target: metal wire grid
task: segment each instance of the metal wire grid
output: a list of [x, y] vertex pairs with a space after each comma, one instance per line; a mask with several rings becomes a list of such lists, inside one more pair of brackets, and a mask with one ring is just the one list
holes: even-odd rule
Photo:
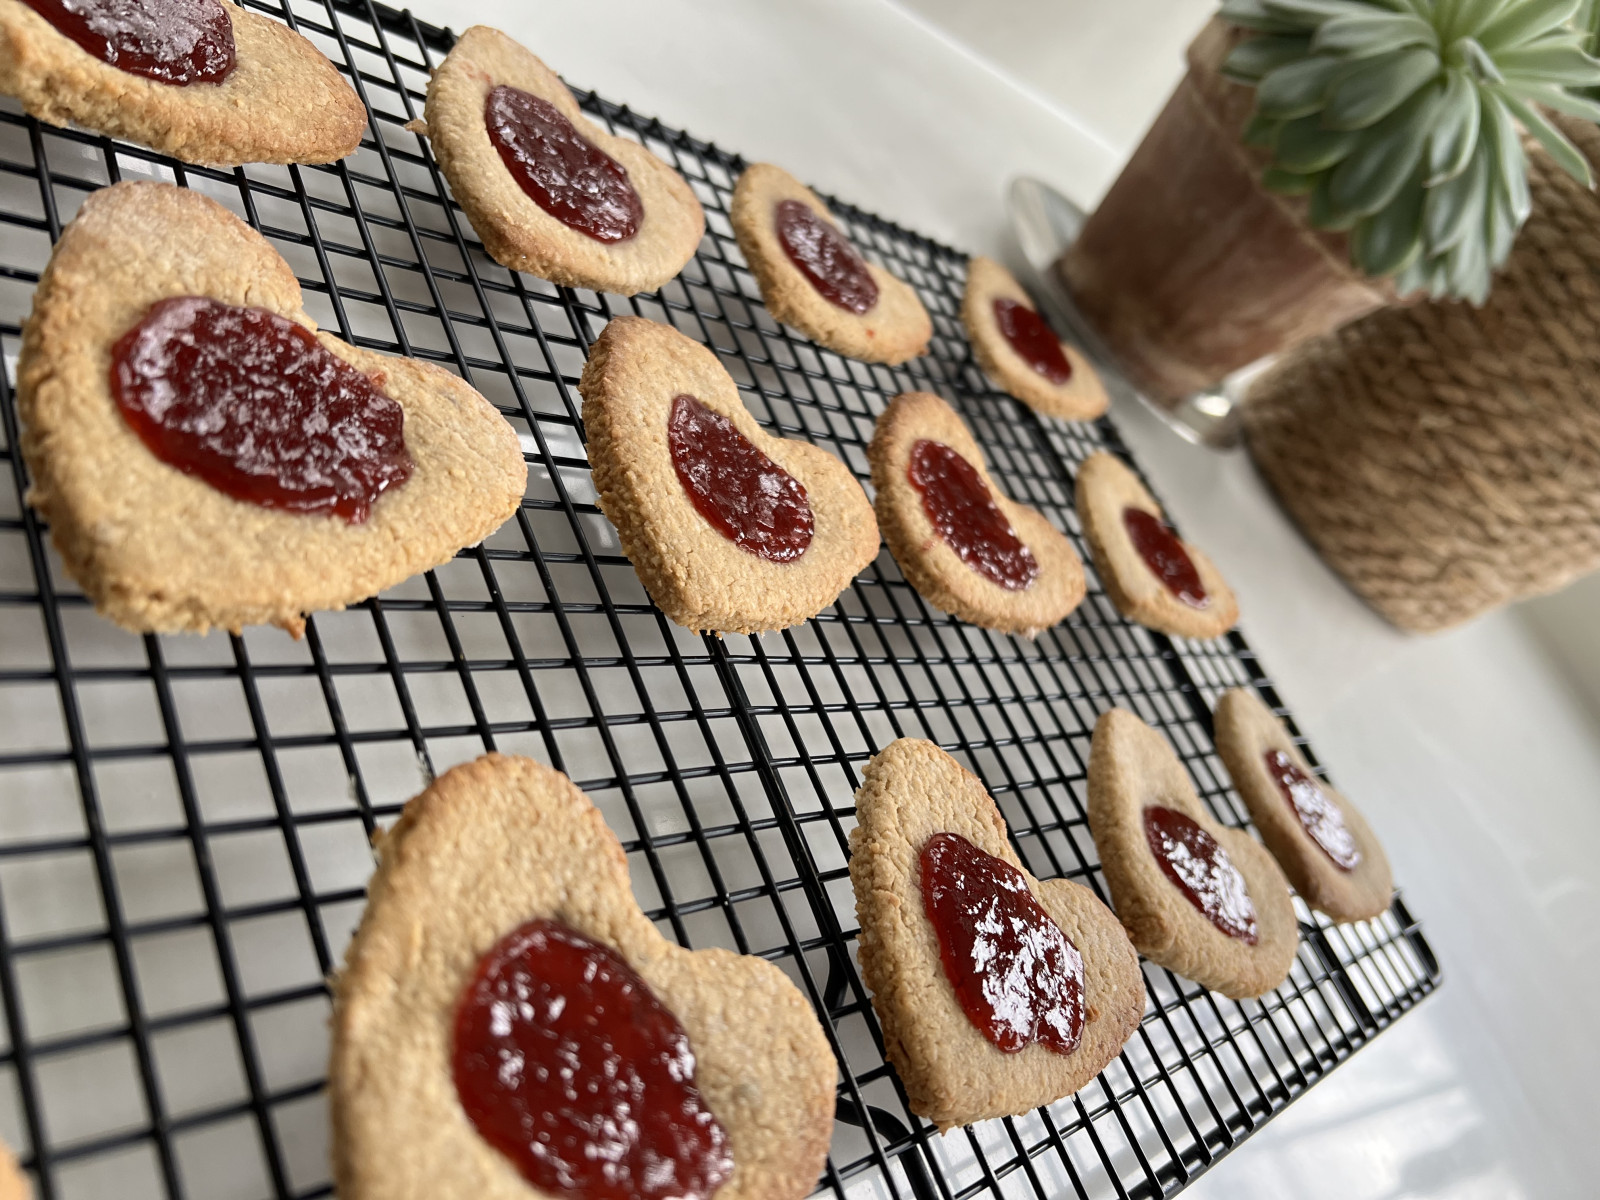
[[[767, 427], [826, 446], [864, 477], [873, 417], [896, 391], [919, 387], [952, 398], [975, 431], [1002, 486], [1084, 543], [1070, 501], [1073, 465], [1100, 446], [1123, 452], [1112, 426], [1046, 422], [992, 389], [974, 365], [957, 320], [964, 256], [845, 205], [834, 205], [860, 247], [921, 291], [937, 329], [929, 355], [901, 369], [872, 368], [819, 350], [769, 318], [731, 237], [726, 204], [743, 160], [588, 94], [583, 107], [676, 165], [706, 205], [709, 232], [695, 261], [662, 292], [623, 301], [507, 273], [483, 255], [419, 140], [404, 129], [450, 36], [373, 4], [292, 0], [251, 5], [295, 24], [349, 72], [375, 117], [362, 150], [333, 167], [190, 169], [105, 138], [48, 128], [0, 107], [0, 432], [7, 482], [0, 491], [0, 1129], [21, 1151], [43, 1197], [308, 1197], [326, 1195], [325, 986], [362, 907], [369, 839], [433, 773], [488, 749], [534, 754], [576, 778], [625, 843], [639, 901], [667, 935], [695, 948], [721, 944], [774, 961], [809, 995], [842, 1064], [836, 1130], [823, 1191], [848, 1197], [1153, 1196], [1175, 1192], [1437, 985], [1437, 963], [1401, 901], [1381, 921], [1334, 927], [1299, 906], [1304, 943], [1289, 982], [1260, 1002], [1232, 1003], [1147, 964], [1151, 1005], [1122, 1057], [1076, 1098], [941, 1139], [906, 1109], [853, 961], [854, 915], [844, 855], [859, 767], [894, 736], [929, 736], [976, 770], [999, 802], [1029, 869], [1103, 888], [1082, 810], [1088, 739], [1098, 712], [1123, 704], [1171, 738], [1217, 816], [1246, 824], [1211, 744], [1209, 708], [1224, 687], [1250, 685], [1283, 711], [1245, 640], [1176, 642], [1123, 622], [1097, 585], [1069, 621], [1032, 642], [991, 634], [928, 610], [884, 553], [822, 617], [777, 636], [700, 638], [673, 626], [650, 604], [593, 499], [574, 388], [586, 348], [614, 312], [663, 319], [715, 347]], [[531, 475], [522, 511], [482, 546], [347, 613], [316, 614], [299, 644], [270, 629], [234, 636], [133, 638], [96, 617], [58, 563], [28, 508], [11, 391], [21, 322], [52, 242], [88, 191], [124, 177], [171, 178], [219, 199], [270, 236], [300, 275], [312, 315], [356, 344], [445, 363], [494, 400], [521, 435]]]

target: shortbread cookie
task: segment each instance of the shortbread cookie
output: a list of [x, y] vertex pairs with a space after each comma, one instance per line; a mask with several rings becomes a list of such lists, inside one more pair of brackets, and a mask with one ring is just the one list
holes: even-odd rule
[[1009, 394], [1042, 413], [1071, 420], [1088, 420], [1104, 414], [1109, 401], [1098, 375], [1083, 354], [1055, 334], [1016, 279], [998, 261], [976, 255], [969, 260], [967, 283], [960, 312], [979, 365]]
[[678, 274], [697, 249], [704, 231], [704, 211], [686, 180], [642, 145], [610, 134], [583, 116], [569, 89], [551, 69], [521, 45], [494, 28], [476, 25], [466, 30], [431, 78], [426, 98], [426, 131], [442, 171], [488, 253], [500, 264], [564, 285], [627, 295], [658, 288]]
[[877, 553], [879, 536], [871, 505], [846, 465], [819, 447], [766, 434], [745, 408], [737, 387], [711, 351], [667, 326], [637, 317], [613, 318], [594, 345], [580, 381], [589, 457], [600, 508], [616, 525], [623, 548], [653, 600], [672, 620], [692, 630], [746, 633], [780, 629], [804, 621], [826, 608]]
[[1138, 951], [1156, 963], [1234, 999], [1261, 995], [1284, 982], [1298, 947], [1298, 925], [1285, 878], [1269, 852], [1245, 832], [1220, 825], [1204, 808], [1183, 766], [1164, 738], [1128, 711], [1113, 708], [1100, 716], [1092, 740], [1088, 785], [1088, 821], [1116, 911]]
[[[525, 1200], [584, 1191], [538, 1184], [545, 1177], [584, 1178], [609, 1166], [611, 1193], [647, 1197], [716, 1195], [717, 1200], [797, 1200], [810, 1192], [825, 1161], [832, 1128], [837, 1068], [826, 1037], [806, 1000], [777, 966], [720, 948], [691, 952], [665, 940], [632, 897], [626, 856], [596, 809], [565, 775], [527, 759], [490, 754], [447, 772], [407, 805], [397, 826], [381, 839], [367, 907], [335, 986], [329, 1089], [336, 1191], [343, 1200]], [[672, 1152], [673, 1142], [693, 1148], [670, 1171], [650, 1150]], [[607, 1137], [595, 1136], [600, 1113], [617, 1113]], [[603, 1060], [613, 1029], [625, 1033], [609, 1063]], [[563, 1067], [578, 1072], [563, 1097]]]
[[1238, 606], [1233, 592], [1206, 555], [1174, 534], [1155, 500], [1133, 472], [1111, 454], [1103, 451], [1091, 455], [1079, 468], [1076, 481], [1076, 506], [1099, 576], [1118, 610], [1130, 619], [1167, 634], [1197, 638], [1221, 637], [1238, 622]]
[[[1140, 1022], [1146, 998], [1136, 953], [1117, 919], [1087, 888], [1063, 879], [1040, 882], [1027, 873], [1008, 841], [1005, 822], [980, 781], [930, 741], [900, 738], [869, 762], [856, 796], [858, 825], [852, 832], [850, 870], [860, 928], [858, 959], [882, 1029], [886, 1054], [903, 1081], [912, 1109], [944, 1129], [1041, 1107], [1080, 1089], [1114, 1059]], [[1015, 934], [1020, 922], [1029, 932], [1016, 944], [988, 943], [987, 966], [980, 970], [958, 914], [976, 907]], [[953, 960], [963, 967], [959, 981], [945, 966]]]
[[738, 178], [729, 215], [739, 246], [758, 283], [764, 303], [772, 315], [826, 348], [861, 360], [896, 365], [924, 353], [932, 333], [931, 321], [914, 288], [861, 256], [818, 197], [781, 168], [767, 164], [753, 164]]
[[[18, 406], [24, 425], [22, 447], [34, 482], [28, 500], [44, 514], [68, 570], [107, 617], [134, 631], [198, 631], [269, 622], [297, 632], [307, 611], [343, 607], [450, 559], [460, 547], [478, 542], [517, 510], [527, 472], [514, 432], [489, 403], [460, 379], [433, 365], [354, 348], [316, 329], [304, 311], [296, 275], [265, 239], [208, 197], [166, 184], [131, 182], [94, 192], [64, 233], [36, 292], [19, 363]], [[313, 407], [291, 416], [278, 392], [231, 393], [226, 408], [182, 416], [174, 380], [205, 403], [212, 377], [184, 355], [185, 335], [176, 325], [167, 343], [179, 354], [166, 381], [143, 382], [149, 341], [191, 309], [202, 317], [251, 323], [287, 344], [298, 366], [275, 376], [257, 364], [251, 384], [300, 382]], [[328, 427], [335, 401], [364, 390], [371, 413]], [[204, 370], [225, 373], [255, 357], [237, 352], [228, 333]], [[302, 442], [305, 458], [267, 452], [277, 437]], [[217, 486], [231, 479], [263, 500], [239, 499]], [[353, 457], [346, 434], [365, 455]], [[154, 415], [168, 404], [166, 426]], [[154, 396], [147, 409], [131, 402]]]
[[[0, 0], [0, 93], [17, 97], [30, 115], [55, 126], [70, 123], [146, 145], [187, 162], [227, 166], [249, 163], [332, 163], [357, 149], [368, 120], [365, 108], [349, 83], [312, 43], [283, 24], [225, 0], [175, 0], [138, 6], [116, 0], [42, 0], [41, 8], [61, 13], [69, 25], [83, 24], [79, 41], [23, 0]], [[171, 55], [168, 46], [193, 47], [187, 55]]]
[[1215, 710], [1215, 743], [1236, 789], [1245, 802], [1253, 821], [1294, 888], [1310, 906], [1339, 921], [1370, 919], [1388, 910], [1394, 888], [1390, 867], [1380, 843], [1361, 813], [1345, 797], [1315, 775], [1287, 730], [1254, 693], [1236, 688], [1222, 695]]
[[876, 495], [875, 508], [885, 540], [907, 580], [932, 606], [983, 627], [1032, 636], [1062, 620], [1084, 598], [1085, 580], [1082, 564], [1069, 541], [1040, 512], [1007, 498], [988, 475], [981, 449], [953, 408], [935, 394], [914, 391], [896, 397], [878, 419], [868, 453]]

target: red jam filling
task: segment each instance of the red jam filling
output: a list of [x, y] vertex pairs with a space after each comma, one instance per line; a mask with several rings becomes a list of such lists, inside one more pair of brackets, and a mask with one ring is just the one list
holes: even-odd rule
[[1010, 298], [997, 298], [992, 305], [997, 326], [1014, 351], [1027, 362], [1032, 369], [1052, 384], [1059, 386], [1069, 382], [1073, 370], [1062, 349], [1059, 339], [1035, 310]]
[[535, 920], [510, 933], [484, 956], [459, 1001], [454, 1027], [453, 1076], [459, 1100], [478, 1132], [540, 1192], [586, 1200], [698, 1200], [712, 1195], [734, 1170], [727, 1135], [697, 1089], [695, 1056], [682, 1027], [641, 978], [614, 951], [553, 920]]
[[1143, 509], [1129, 506], [1123, 512], [1124, 524], [1135, 550], [1171, 594], [1192, 608], [1203, 609], [1209, 606], [1209, 598], [1193, 561], [1176, 535], [1159, 517]]
[[865, 261], [845, 236], [831, 223], [820, 217], [809, 205], [797, 200], [786, 199], [778, 202], [775, 211], [775, 228], [780, 242], [789, 258], [822, 296], [836, 306], [858, 315], [866, 313], [877, 303], [879, 291]]
[[306, 328], [265, 309], [230, 306], [206, 297], [190, 296], [161, 300], [112, 347], [111, 388], [122, 414], [155, 457], [236, 499], [267, 507], [321, 515], [336, 514], [351, 523], [363, 523], [380, 494], [408, 480], [414, 468], [403, 437], [404, 411], [364, 374], [326, 350]]
[[920, 854], [920, 874], [925, 910], [937, 934], [943, 967], [969, 1020], [1000, 1050], [1011, 1054], [1036, 1041], [1059, 1053], [1070, 1054], [1079, 1045], [1085, 1020], [1082, 955], [1030, 893], [1021, 872], [958, 835], [945, 832], [932, 836]]
[[638, 232], [644, 208], [624, 166], [590, 142], [556, 106], [533, 94], [503, 84], [490, 91], [484, 112], [489, 136], [510, 173], [526, 194], [555, 219], [597, 241], [608, 244], [628, 240]]
[[1163, 873], [1202, 914], [1224, 933], [1253, 946], [1258, 941], [1256, 913], [1242, 875], [1216, 840], [1184, 812], [1153, 804], [1143, 809], [1143, 821], [1147, 842]]
[[710, 409], [690, 395], [678, 395], [673, 401], [668, 420], [668, 447], [677, 476], [697, 511], [726, 537], [747, 552], [772, 562], [789, 562], [799, 558], [811, 543], [815, 523], [804, 486], [744, 437], [727, 417]]
[[218, 0], [24, 0], [30, 7], [91, 55], [126, 72], [166, 84], [221, 83], [235, 68], [235, 45], [231, 21]]
[[1361, 855], [1336, 803], [1331, 800], [1314, 779], [1306, 775], [1282, 750], [1268, 750], [1264, 756], [1267, 770], [1307, 833], [1341, 870], [1352, 871], [1361, 861]]
[[907, 478], [921, 495], [924, 511], [936, 531], [967, 565], [1000, 587], [1015, 591], [1027, 588], [1039, 574], [1039, 564], [1029, 547], [1021, 541], [977, 470], [950, 446], [927, 439], [919, 439], [911, 449]]

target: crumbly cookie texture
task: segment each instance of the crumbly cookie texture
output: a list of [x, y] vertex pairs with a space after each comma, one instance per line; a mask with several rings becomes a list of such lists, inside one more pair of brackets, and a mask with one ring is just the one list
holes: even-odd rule
[[[1088, 820], [1116, 912], [1139, 951], [1155, 963], [1232, 998], [1256, 997], [1282, 984], [1293, 963], [1298, 945], [1298, 925], [1286, 879], [1269, 852], [1245, 832], [1220, 825], [1203, 806], [1180, 760], [1160, 734], [1126, 710], [1111, 709], [1100, 716], [1092, 739], [1088, 786]], [[1219, 843], [1241, 875], [1256, 912], [1258, 941], [1254, 946], [1222, 932], [1166, 877], [1150, 848], [1143, 826], [1143, 810], [1155, 804], [1187, 814]]]
[[347, 80], [311, 42], [282, 23], [220, 0], [232, 24], [236, 49], [236, 69], [220, 84], [169, 85], [126, 72], [87, 52], [21, 0], [0, 0], [0, 92], [18, 98], [29, 115], [59, 127], [70, 123], [138, 143], [186, 162], [224, 166], [252, 163], [326, 163], [354, 153], [368, 122], [365, 107]]
[[[1038, 881], [1026, 872], [1010, 844], [1002, 816], [980, 781], [930, 741], [900, 738], [869, 762], [856, 797], [858, 826], [852, 831], [850, 872], [860, 927], [858, 961], [882, 1029], [886, 1054], [902, 1079], [912, 1108], [944, 1130], [984, 1119], [1022, 1113], [1078, 1091], [1114, 1059], [1140, 1022], [1146, 997], [1137, 956], [1118, 920], [1089, 889], [1067, 880]], [[1036, 1043], [1011, 1054], [1000, 1051], [970, 1022], [943, 968], [936, 931], [926, 915], [920, 882], [920, 853], [930, 838], [940, 832], [955, 833], [1023, 872], [1029, 891], [1083, 956], [1085, 1019], [1080, 1045], [1068, 1056]]]
[[822, 296], [790, 259], [776, 233], [774, 214], [779, 201], [790, 199], [806, 204], [825, 222], [838, 226], [833, 214], [816, 195], [784, 170], [767, 163], [748, 166], [736, 184], [730, 211], [731, 223], [741, 250], [758, 283], [764, 303], [774, 318], [794, 327], [825, 348], [865, 361], [897, 365], [925, 352], [932, 333], [932, 322], [914, 288], [870, 261], [865, 266], [880, 290], [877, 302], [863, 315], [839, 307]]
[[30, 1200], [33, 1193], [27, 1177], [22, 1171], [9, 1147], [0, 1142], [0, 1200]]
[[[491, 257], [503, 265], [563, 285], [625, 295], [658, 288], [677, 275], [699, 246], [705, 226], [703, 210], [688, 182], [641, 144], [611, 134], [584, 117], [566, 84], [545, 63], [505, 34], [484, 25], [467, 28], [433, 75], [425, 99], [426, 134], [454, 194]], [[555, 105], [584, 137], [623, 166], [642, 204], [643, 216], [636, 234], [623, 241], [603, 244], [548, 213], [524, 191], [507, 168], [489, 134], [484, 112], [489, 94], [499, 84], [521, 89]]]
[[[883, 536], [907, 580], [934, 607], [986, 628], [1032, 636], [1064, 619], [1082, 600], [1086, 587], [1083, 566], [1070, 542], [1037, 510], [1008, 499], [988, 475], [982, 450], [958, 415], [943, 399], [930, 393], [915, 392], [898, 395], [878, 418], [868, 453], [875, 496], [874, 505]], [[923, 438], [947, 444], [976, 468], [1020, 539], [1032, 550], [1041, 570], [1029, 587], [1012, 592], [987, 578], [965, 563], [932, 525], [923, 506], [921, 494], [907, 477], [912, 446]]]
[[334, 986], [329, 1091], [336, 1190], [344, 1200], [432, 1200], [437, 1197], [520, 1200], [544, 1196], [478, 1134], [456, 1095], [451, 1068], [455, 1006], [482, 956], [513, 930], [534, 919], [553, 919], [613, 949], [637, 972], [682, 1025], [694, 1053], [698, 1090], [729, 1136], [734, 1172], [717, 1192], [718, 1200], [797, 1200], [810, 1192], [824, 1164], [832, 1129], [837, 1068], [828, 1042], [809, 1004], [777, 966], [719, 948], [690, 952], [663, 939], [632, 897], [626, 856], [596, 808], [566, 776], [531, 760], [491, 754], [450, 770], [407, 804], [398, 824], [377, 843], [379, 867], [369, 886], [367, 908]]
[[[1358, 808], [1314, 773], [1287, 730], [1255, 693], [1235, 688], [1222, 695], [1215, 709], [1215, 743], [1234, 785], [1250, 811], [1251, 818], [1296, 891], [1315, 909], [1338, 921], [1370, 919], [1384, 913], [1392, 902], [1393, 882], [1390, 866], [1381, 844]], [[1337, 807], [1361, 857], [1351, 871], [1342, 870], [1310, 835], [1268, 771], [1265, 755], [1278, 750], [1316, 783], [1325, 797]]]
[[[601, 509], [617, 528], [622, 546], [655, 603], [676, 623], [696, 631], [751, 633], [786, 628], [818, 614], [877, 556], [879, 535], [871, 504], [847, 466], [820, 447], [767, 434], [745, 408], [736, 385], [711, 351], [668, 326], [637, 317], [613, 318], [592, 347], [580, 381], [589, 459]], [[770, 562], [740, 548], [700, 515], [677, 476], [668, 445], [668, 418], [674, 398], [685, 393], [729, 420], [739, 432], [805, 488], [814, 519], [813, 541], [800, 557], [790, 562]]]
[[1127, 507], [1140, 508], [1166, 521], [1163, 511], [1134, 473], [1112, 454], [1101, 451], [1090, 456], [1078, 469], [1074, 502], [1099, 576], [1117, 609], [1131, 620], [1168, 634], [1196, 638], [1217, 638], [1237, 624], [1239, 614], [1236, 596], [1207, 556], [1188, 542], [1182, 543], [1197, 571], [1209, 599], [1206, 607], [1198, 610], [1175, 597], [1149, 568], [1132, 543], [1122, 516]]
[[59, 242], [35, 294], [19, 364], [18, 404], [24, 427], [21, 445], [34, 482], [27, 499], [45, 515], [66, 567], [104, 615], [131, 631], [196, 632], [270, 622], [297, 633], [310, 610], [342, 608], [450, 559], [460, 547], [478, 542], [514, 513], [525, 491], [526, 468], [514, 430], [482, 396], [443, 368], [352, 347], [324, 332], [317, 335], [325, 349], [371, 376], [404, 409], [404, 437], [415, 468], [409, 481], [379, 496], [366, 523], [266, 508], [233, 498], [155, 457], [124, 419], [110, 390], [111, 348], [159, 299], [200, 294], [229, 304], [264, 308], [312, 329], [294, 273], [268, 241], [220, 205], [194, 192], [163, 183], [127, 182], [91, 194]]
[[1104, 414], [1109, 402], [1102, 382], [1087, 358], [1073, 345], [1060, 340], [1061, 349], [1071, 368], [1071, 378], [1059, 385], [1045, 378], [1013, 348], [1002, 332], [995, 317], [994, 303], [1007, 298], [1035, 310], [1032, 299], [1006, 268], [994, 260], [977, 255], [969, 261], [967, 284], [961, 308], [962, 319], [980, 366], [1008, 393], [1041, 413], [1070, 420], [1089, 420]]

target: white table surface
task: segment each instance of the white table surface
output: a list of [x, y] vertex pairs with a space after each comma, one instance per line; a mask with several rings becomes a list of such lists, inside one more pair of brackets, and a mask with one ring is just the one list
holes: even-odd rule
[[[1371, 818], [1444, 966], [1446, 986], [1202, 1179], [1189, 1195], [1233, 1198], [1594, 1197], [1600, 1170], [1593, 1087], [1600, 1071], [1600, 744], [1592, 718], [1521, 619], [1505, 613], [1435, 639], [1405, 639], [1368, 612], [1315, 558], [1271, 502], [1246, 459], [1186, 446], [1141, 410], [1116, 416], [1187, 536], [1205, 546], [1239, 591], [1246, 632], [1335, 777]], [[1002, 188], [1014, 174], [1036, 174], [1087, 204], [1098, 196], [1182, 69], [1177, 51], [1208, 9], [1203, 0], [1128, 0], [1115, 6], [1071, 0], [914, 0], [906, 7], [879, 0], [616, 0], [597, 6], [535, 0], [413, 0], [420, 18], [459, 29], [476, 21], [500, 25], [572, 80], [756, 159], [774, 160], [819, 187], [966, 250], [1008, 255]]]

